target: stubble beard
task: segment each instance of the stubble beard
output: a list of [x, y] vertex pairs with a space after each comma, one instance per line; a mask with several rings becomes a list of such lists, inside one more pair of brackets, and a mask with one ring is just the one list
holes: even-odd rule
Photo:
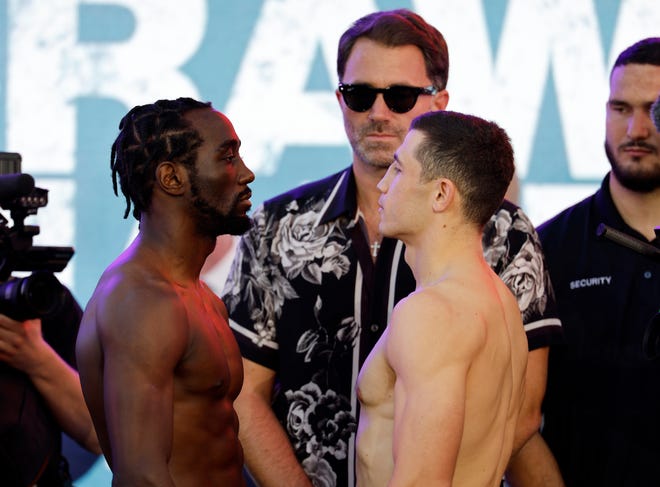
[[[633, 159], [633, 165], [629, 164], [625, 165], [621, 163], [606, 140], [604, 145], [606, 154], [614, 175], [619, 183], [628, 190], [639, 193], [649, 193], [660, 188], [660, 164], [647, 168], [643, 168], [639, 160]], [[655, 151], [656, 157], [658, 154], [657, 148], [649, 144], [642, 142], [621, 144], [618, 149], [620, 150], [628, 145], [636, 145]]]
[[195, 180], [191, 181], [192, 205], [195, 211], [195, 217], [198, 230], [202, 235], [206, 235], [213, 238], [223, 234], [236, 235], [241, 235], [248, 231], [252, 226], [252, 221], [247, 215], [236, 215], [237, 209], [242, 193], [235, 195], [232, 199], [226, 214], [218, 210], [207, 201], [203, 196]]
[[[378, 122], [372, 122], [360, 128], [348, 125], [349, 140], [350, 144], [357, 159], [363, 162], [365, 165], [380, 169], [386, 169], [391, 165], [395, 151], [402, 142], [405, 135], [384, 123]], [[367, 135], [375, 132], [388, 133], [395, 133], [399, 139], [398, 142], [369, 142], [365, 140]]]

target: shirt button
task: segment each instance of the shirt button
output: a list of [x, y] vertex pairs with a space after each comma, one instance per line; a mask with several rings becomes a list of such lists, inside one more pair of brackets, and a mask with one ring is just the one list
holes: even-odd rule
[[646, 271], [644, 272], [644, 276], [646, 279], [650, 279], [652, 276], [652, 272], [650, 271]]
[[377, 332], [379, 329], [379, 325], [377, 324], [372, 324], [370, 328], [372, 332]]

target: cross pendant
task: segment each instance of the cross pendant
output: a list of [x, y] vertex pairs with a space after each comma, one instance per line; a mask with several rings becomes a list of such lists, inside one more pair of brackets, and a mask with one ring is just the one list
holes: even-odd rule
[[372, 257], [377, 257], [380, 246], [380, 244], [377, 240], [370, 245], [370, 247], [372, 251]]

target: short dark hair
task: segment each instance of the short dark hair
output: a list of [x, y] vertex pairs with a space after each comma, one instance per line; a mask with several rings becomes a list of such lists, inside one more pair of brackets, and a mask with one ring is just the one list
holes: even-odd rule
[[656, 128], [660, 133], [660, 93], [659, 95], [653, 104], [651, 108], [651, 117]]
[[448, 111], [433, 111], [421, 115], [412, 120], [411, 129], [420, 131], [424, 137], [417, 148], [415, 156], [422, 166], [421, 178], [423, 183], [442, 176], [454, 182], [463, 199], [463, 211], [467, 219], [483, 227], [501, 204], [514, 172], [514, 161], [513, 150], [507, 133], [496, 124], [471, 115]]
[[111, 166], [114, 192], [117, 196], [117, 175], [121, 186], [121, 190], [126, 200], [125, 219], [128, 215], [133, 202], [133, 215], [138, 221], [142, 212], [149, 209], [153, 192], [153, 184], [155, 180], [155, 169], [159, 163], [168, 160], [194, 167], [197, 155], [197, 149], [202, 142], [201, 135], [184, 116], [188, 112], [197, 109], [212, 108], [210, 102], [202, 102], [189, 98], [179, 98], [175, 100], [159, 100], [154, 103], [134, 107], [121, 120], [119, 126], [120, 132], [112, 146], [111, 153]]
[[618, 67], [630, 64], [648, 64], [658, 66], [660, 66], [660, 37], [649, 37], [639, 41], [630, 46], [620, 53], [615, 61], [610, 74]]
[[407, 9], [374, 12], [357, 20], [344, 32], [339, 41], [337, 61], [337, 70], [339, 81], [343, 80], [346, 64], [355, 43], [359, 38], [366, 38], [390, 47], [413, 45], [420, 49], [424, 57], [427, 74], [436, 88], [441, 90], [446, 87], [448, 79], [449, 61], [447, 45], [443, 36], [437, 29], [429, 24], [419, 15]]

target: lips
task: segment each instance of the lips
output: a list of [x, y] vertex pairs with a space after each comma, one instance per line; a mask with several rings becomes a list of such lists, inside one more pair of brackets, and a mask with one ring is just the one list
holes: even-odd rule
[[248, 209], [252, 207], [252, 203], [250, 199], [252, 195], [252, 191], [248, 188], [240, 193], [238, 198], [237, 203], [241, 203], [245, 205]]
[[368, 137], [387, 138], [392, 138], [396, 137], [396, 134], [387, 133], [379, 132], [372, 132], [374, 133], [369, 133], [364, 136]]
[[640, 149], [636, 150], [632, 149], [628, 149], [623, 151], [625, 155], [633, 159], [634, 160], [641, 159], [648, 155], [650, 155], [650, 152], [646, 150], [642, 150]]
[[248, 188], [239, 194], [239, 200], [248, 200], [250, 199], [252, 195], [252, 191]]
[[643, 143], [637, 143], [635, 144], [626, 144], [621, 146], [620, 150], [626, 154], [643, 156], [649, 154], [657, 153], [657, 148], [649, 144]]

